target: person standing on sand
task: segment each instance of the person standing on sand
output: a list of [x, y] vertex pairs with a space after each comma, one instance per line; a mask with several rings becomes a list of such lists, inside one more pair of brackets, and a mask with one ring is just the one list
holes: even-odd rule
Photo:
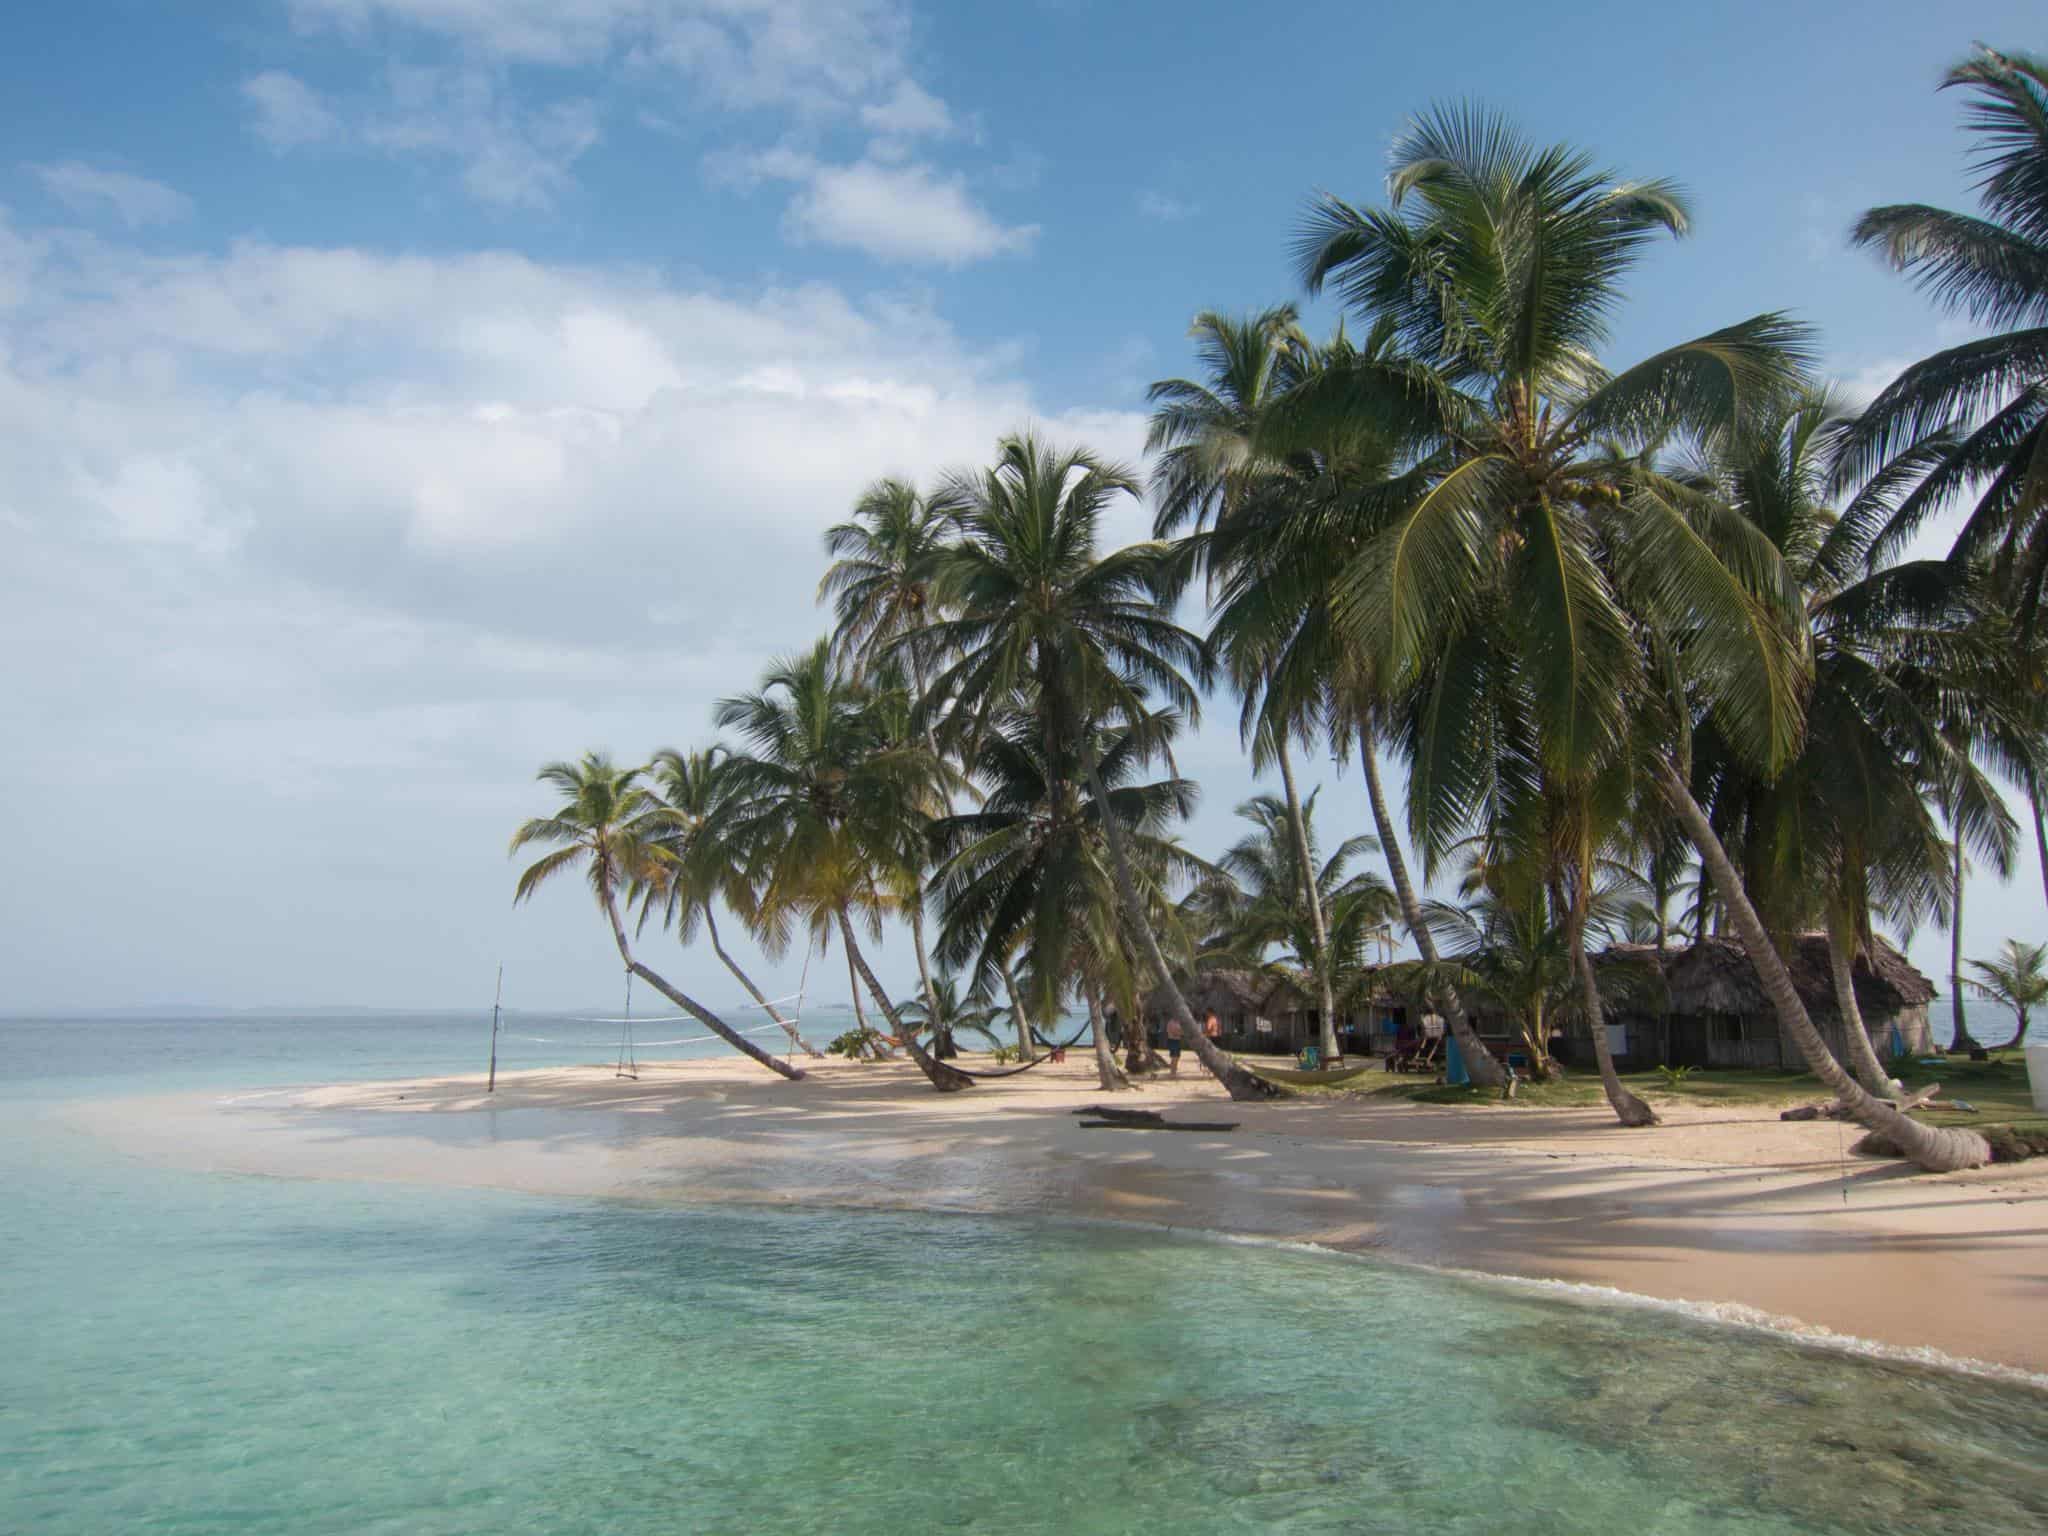
[[1183, 1028], [1179, 1018], [1175, 1016], [1168, 1019], [1165, 1030], [1169, 1057], [1169, 1075], [1175, 1078], [1178, 1074], [1178, 1066], [1183, 1046]]

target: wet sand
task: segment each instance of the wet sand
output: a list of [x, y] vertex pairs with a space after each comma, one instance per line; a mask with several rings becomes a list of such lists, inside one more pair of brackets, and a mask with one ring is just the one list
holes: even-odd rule
[[[1883, 1344], [2048, 1373], [2048, 1160], [1937, 1178], [1846, 1154], [1854, 1127], [1778, 1122], [1774, 1110], [1663, 1102], [1664, 1127], [1626, 1131], [1603, 1109], [1447, 1108], [1371, 1099], [1303, 1098], [1273, 1105], [1234, 1105], [1197, 1070], [1114, 1097], [1095, 1088], [1092, 1059], [1078, 1052], [1067, 1061], [952, 1097], [934, 1094], [910, 1065], [822, 1062], [805, 1082], [789, 1083], [735, 1060], [650, 1065], [634, 1083], [596, 1066], [502, 1074], [494, 1097], [473, 1077], [236, 1094], [155, 1096], [78, 1104], [69, 1117], [135, 1156], [191, 1168], [272, 1176], [399, 1181], [650, 1200], [829, 1203], [946, 1211], [1083, 1216], [1312, 1242], [1426, 1264], [1590, 1285], [1756, 1313]], [[1095, 1103], [1164, 1110], [1170, 1119], [1239, 1122], [1218, 1134], [1086, 1129], [1072, 1110]]]

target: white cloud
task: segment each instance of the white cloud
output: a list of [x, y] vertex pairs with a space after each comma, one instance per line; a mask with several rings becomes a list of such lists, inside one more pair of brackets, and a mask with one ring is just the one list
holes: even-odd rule
[[1138, 197], [1138, 212], [1149, 218], [1169, 222], [1185, 221], [1200, 211], [1198, 205], [1152, 190], [1146, 190]]
[[340, 120], [315, 91], [290, 73], [271, 69], [242, 81], [242, 94], [253, 110], [251, 129], [272, 148], [281, 151], [335, 139], [343, 133]]
[[[0, 715], [24, 744], [12, 766], [25, 795], [83, 785], [125, 814], [100, 834], [35, 833], [14, 850], [54, 870], [34, 896], [0, 890], [0, 923], [38, 964], [9, 972], [9, 1004], [187, 997], [443, 1002], [508, 942], [507, 827], [539, 807], [530, 778], [539, 761], [599, 745], [630, 755], [708, 738], [710, 703], [818, 632], [819, 535], [872, 477], [985, 461], [997, 436], [1041, 414], [1000, 353], [968, 347], [922, 302], [858, 300], [825, 285], [713, 293], [632, 269], [555, 267], [501, 252], [435, 259], [243, 242], [218, 255], [171, 257], [0, 226], [0, 268], [20, 271], [22, 302], [0, 312], [0, 487], [0, 648], [39, 661], [0, 673]], [[602, 934], [567, 900], [516, 920], [523, 1001], [581, 1002], [608, 984]], [[1139, 416], [1051, 414], [1047, 430], [1128, 459], [1143, 441]], [[299, 890], [286, 904], [249, 901], [288, 868]], [[679, 975], [726, 995], [710, 967], [676, 956]], [[906, 982], [905, 953], [889, 945], [884, 976]], [[63, 911], [93, 910], [90, 944]], [[1135, 505], [1118, 532], [1144, 528]]]
[[974, 201], [962, 176], [942, 174], [925, 163], [883, 164], [871, 158], [838, 165], [784, 147], [744, 157], [710, 161], [713, 174], [741, 180], [766, 179], [794, 181], [799, 187], [784, 216], [784, 233], [794, 241], [823, 243], [862, 250], [883, 260], [955, 266], [1000, 255], [1027, 253], [1040, 233], [1037, 224], [1006, 226]]
[[188, 197], [165, 184], [133, 174], [102, 169], [73, 161], [30, 168], [49, 192], [73, 211], [88, 215], [111, 211], [130, 228], [175, 222], [191, 215], [193, 205]]
[[894, 93], [887, 101], [865, 105], [860, 112], [861, 122], [873, 132], [894, 139], [911, 139], [921, 137], [943, 137], [953, 130], [953, 117], [945, 102], [923, 90], [913, 81], [906, 78], [898, 82]]
[[904, 72], [910, 22], [903, 0], [294, 0], [293, 15], [308, 31], [332, 30], [367, 42], [382, 28], [396, 27], [452, 40], [478, 56], [513, 63], [570, 66], [617, 64], [680, 76], [722, 104], [748, 106], [787, 106], [810, 110], [846, 109], [886, 92]]
[[386, 98], [368, 112], [361, 129], [365, 143], [384, 150], [448, 154], [463, 163], [465, 187], [480, 201], [503, 207], [545, 208], [570, 187], [573, 164], [600, 140], [597, 106], [587, 99], [572, 98], [533, 108], [516, 103], [492, 75], [484, 71], [394, 67], [386, 73]]

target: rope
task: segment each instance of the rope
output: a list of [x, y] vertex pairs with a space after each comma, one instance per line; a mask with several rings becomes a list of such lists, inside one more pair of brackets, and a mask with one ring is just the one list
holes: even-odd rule
[[619, 1058], [615, 1070], [615, 1077], [638, 1081], [638, 1068], [633, 1044], [631, 1007], [633, 971], [627, 969], [625, 976], [624, 1016]]

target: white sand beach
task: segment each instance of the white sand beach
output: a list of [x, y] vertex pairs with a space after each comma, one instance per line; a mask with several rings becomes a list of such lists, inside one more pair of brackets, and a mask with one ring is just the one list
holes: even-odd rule
[[[1628, 1132], [1601, 1109], [1439, 1108], [1375, 1099], [1302, 1098], [1275, 1105], [1234, 1105], [1198, 1070], [1127, 1095], [1101, 1095], [1090, 1059], [1076, 1057], [954, 1097], [932, 1093], [912, 1066], [820, 1062], [805, 1082], [789, 1084], [737, 1060], [644, 1065], [638, 1082], [598, 1065], [503, 1074], [492, 1097], [476, 1076], [232, 1095], [173, 1095], [80, 1103], [71, 1117], [132, 1155], [184, 1167], [283, 1177], [400, 1181], [658, 1201], [794, 1202], [1104, 1218], [1306, 1241], [1433, 1265], [1616, 1288], [1652, 1297], [1742, 1308], [1879, 1343], [2048, 1373], [2048, 1161], [1936, 1178], [1845, 1153], [1856, 1132], [1833, 1123], [1785, 1124], [1772, 1111], [1664, 1103], [1664, 1127]], [[1109, 1103], [1166, 1111], [1169, 1119], [1238, 1122], [1229, 1133], [1086, 1129], [1074, 1109]]]

